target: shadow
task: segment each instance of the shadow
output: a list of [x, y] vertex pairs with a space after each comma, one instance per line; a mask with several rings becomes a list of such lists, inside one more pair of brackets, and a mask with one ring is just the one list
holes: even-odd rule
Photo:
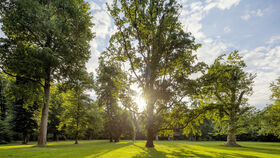
[[6, 149], [4, 153], [1, 153], [1, 149], [0, 152], [1, 158], [10, 157], [31, 157], [36, 155], [40, 155], [40, 157], [66, 157], [85, 158], [98, 157], [113, 151], [133, 144], [133, 142], [125, 142], [111, 143], [107, 140], [104, 140], [100, 141], [81, 141], [80, 144], [74, 144], [74, 142], [64, 142], [50, 143], [49, 145], [45, 146], [34, 146], [22, 148], [14, 148]]
[[156, 158], [165, 158], [167, 157], [165, 152], [158, 151], [154, 148], [150, 148], [144, 147], [134, 144], [133, 144], [134, 146], [143, 150], [144, 150], [144, 151], [137, 154], [138, 155], [133, 156], [133, 158], [153, 158], [151, 157]]

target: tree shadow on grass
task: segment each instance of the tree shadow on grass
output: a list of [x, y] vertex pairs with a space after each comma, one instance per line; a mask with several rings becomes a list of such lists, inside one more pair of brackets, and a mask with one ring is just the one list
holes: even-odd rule
[[167, 150], [166, 152], [162, 151], [159, 151], [154, 148], [148, 148], [136, 145], [135, 143], [134, 146], [142, 149], [143, 151], [133, 157], [134, 158], [164, 158], [168, 157], [185, 158], [189, 158], [193, 157], [198, 158], [226, 158], [230, 157], [249, 158], [258, 158], [260, 157], [248, 155], [235, 153], [222, 153], [209, 151], [205, 151], [203, 152], [207, 152], [210, 154], [200, 153], [202, 151], [197, 150], [193, 150], [192, 148], [185, 146], [182, 148], [178, 147], [178, 149], [174, 151]]
[[153, 158], [151, 157], [158, 158], [166, 158], [166, 153], [164, 152], [158, 151], [154, 148], [148, 148], [144, 147], [134, 144], [133, 144], [135, 147], [140, 148], [145, 151], [141, 152], [138, 154], [132, 157], [135, 158]]
[[[8, 153], [10, 154], [6, 156], [6, 157], [21, 157], [24, 153], [24, 157], [30, 157], [34, 156], [45, 157], [65, 157], [69, 158], [72, 157], [79, 158], [79, 157], [83, 158], [88, 157], [88, 158], [95, 157], [93, 158], [98, 157], [110, 152], [133, 144], [132, 142], [128, 142], [110, 143], [107, 141], [102, 141], [98, 142], [94, 142], [77, 144], [68, 143], [70, 144], [59, 144], [43, 146], [44, 147], [36, 146], [30, 147], [23, 150], [21, 149], [10, 149], [13, 151]], [[4, 154], [3, 157], [5, 157], [5, 156]]]

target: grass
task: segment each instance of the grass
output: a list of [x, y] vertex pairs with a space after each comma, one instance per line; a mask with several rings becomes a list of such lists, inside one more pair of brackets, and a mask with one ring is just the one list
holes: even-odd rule
[[122, 141], [118, 143], [110, 143], [106, 140], [96, 140], [92, 141], [80, 141], [80, 144], [76, 145], [75, 146], [74, 141], [50, 142], [44, 147], [37, 147], [35, 142], [28, 145], [12, 144], [4, 145], [0, 145], [0, 158], [13, 158], [11, 157], [19, 158], [90, 158], [146, 158], [153, 157], [157, 158], [188, 157], [192, 157], [211, 158], [218, 157], [231, 158], [235, 157], [242, 158], [257, 158], [261, 157], [266, 158], [280, 158], [280, 143], [252, 142], [238, 142], [243, 147], [231, 147], [223, 146], [223, 142], [200, 142], [178, 141], [159, 141], [155, 142], [155, 148], [145, 148], [145, 141], [138, 141], [134, 142], [130, 141]]

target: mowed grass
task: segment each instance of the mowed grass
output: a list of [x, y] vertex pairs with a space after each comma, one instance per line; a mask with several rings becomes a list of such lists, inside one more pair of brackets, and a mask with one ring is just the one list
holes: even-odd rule
[[12, 157], [19, 158], [131, 158], [147, 158], [151, 157], [160, 158], [171, 157], [199, 157], [204, 158], [219, 157], [230, 158], [234, 157], [243, 158], [257, 158], [261, 157], [266, 158], [280, 158], [280, 143], [252, 142], [238, 142], [243, 147], [231, 147], [223, 146], [224, 142], [200, 142], [178, 141], [155, 141], [155, 148], [145, 148], [145, 141], [138, 141], [134, 142], [130, 141], [122, 141], [118, 143], [110, 143], [106, 140], [95, 140], [93, 141], [80, 141], [78, 145], [75, 145], [73, 141], [49, 142], [47, 146], [43, 147], [37, 147], [35, 142], [29, 145], [12, 144], [4, 145], [0, 145], [0, 158], [8, 158]]

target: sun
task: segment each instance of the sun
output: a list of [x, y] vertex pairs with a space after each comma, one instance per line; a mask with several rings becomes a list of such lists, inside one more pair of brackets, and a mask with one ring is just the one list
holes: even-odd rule
[[135, 98], [135, 102], [138, 106], [140, 112], [144, 111], [144, 110], [146, 106], [146, 102], [144, 98], [142, 97], [140, 93], [139, 92]]

